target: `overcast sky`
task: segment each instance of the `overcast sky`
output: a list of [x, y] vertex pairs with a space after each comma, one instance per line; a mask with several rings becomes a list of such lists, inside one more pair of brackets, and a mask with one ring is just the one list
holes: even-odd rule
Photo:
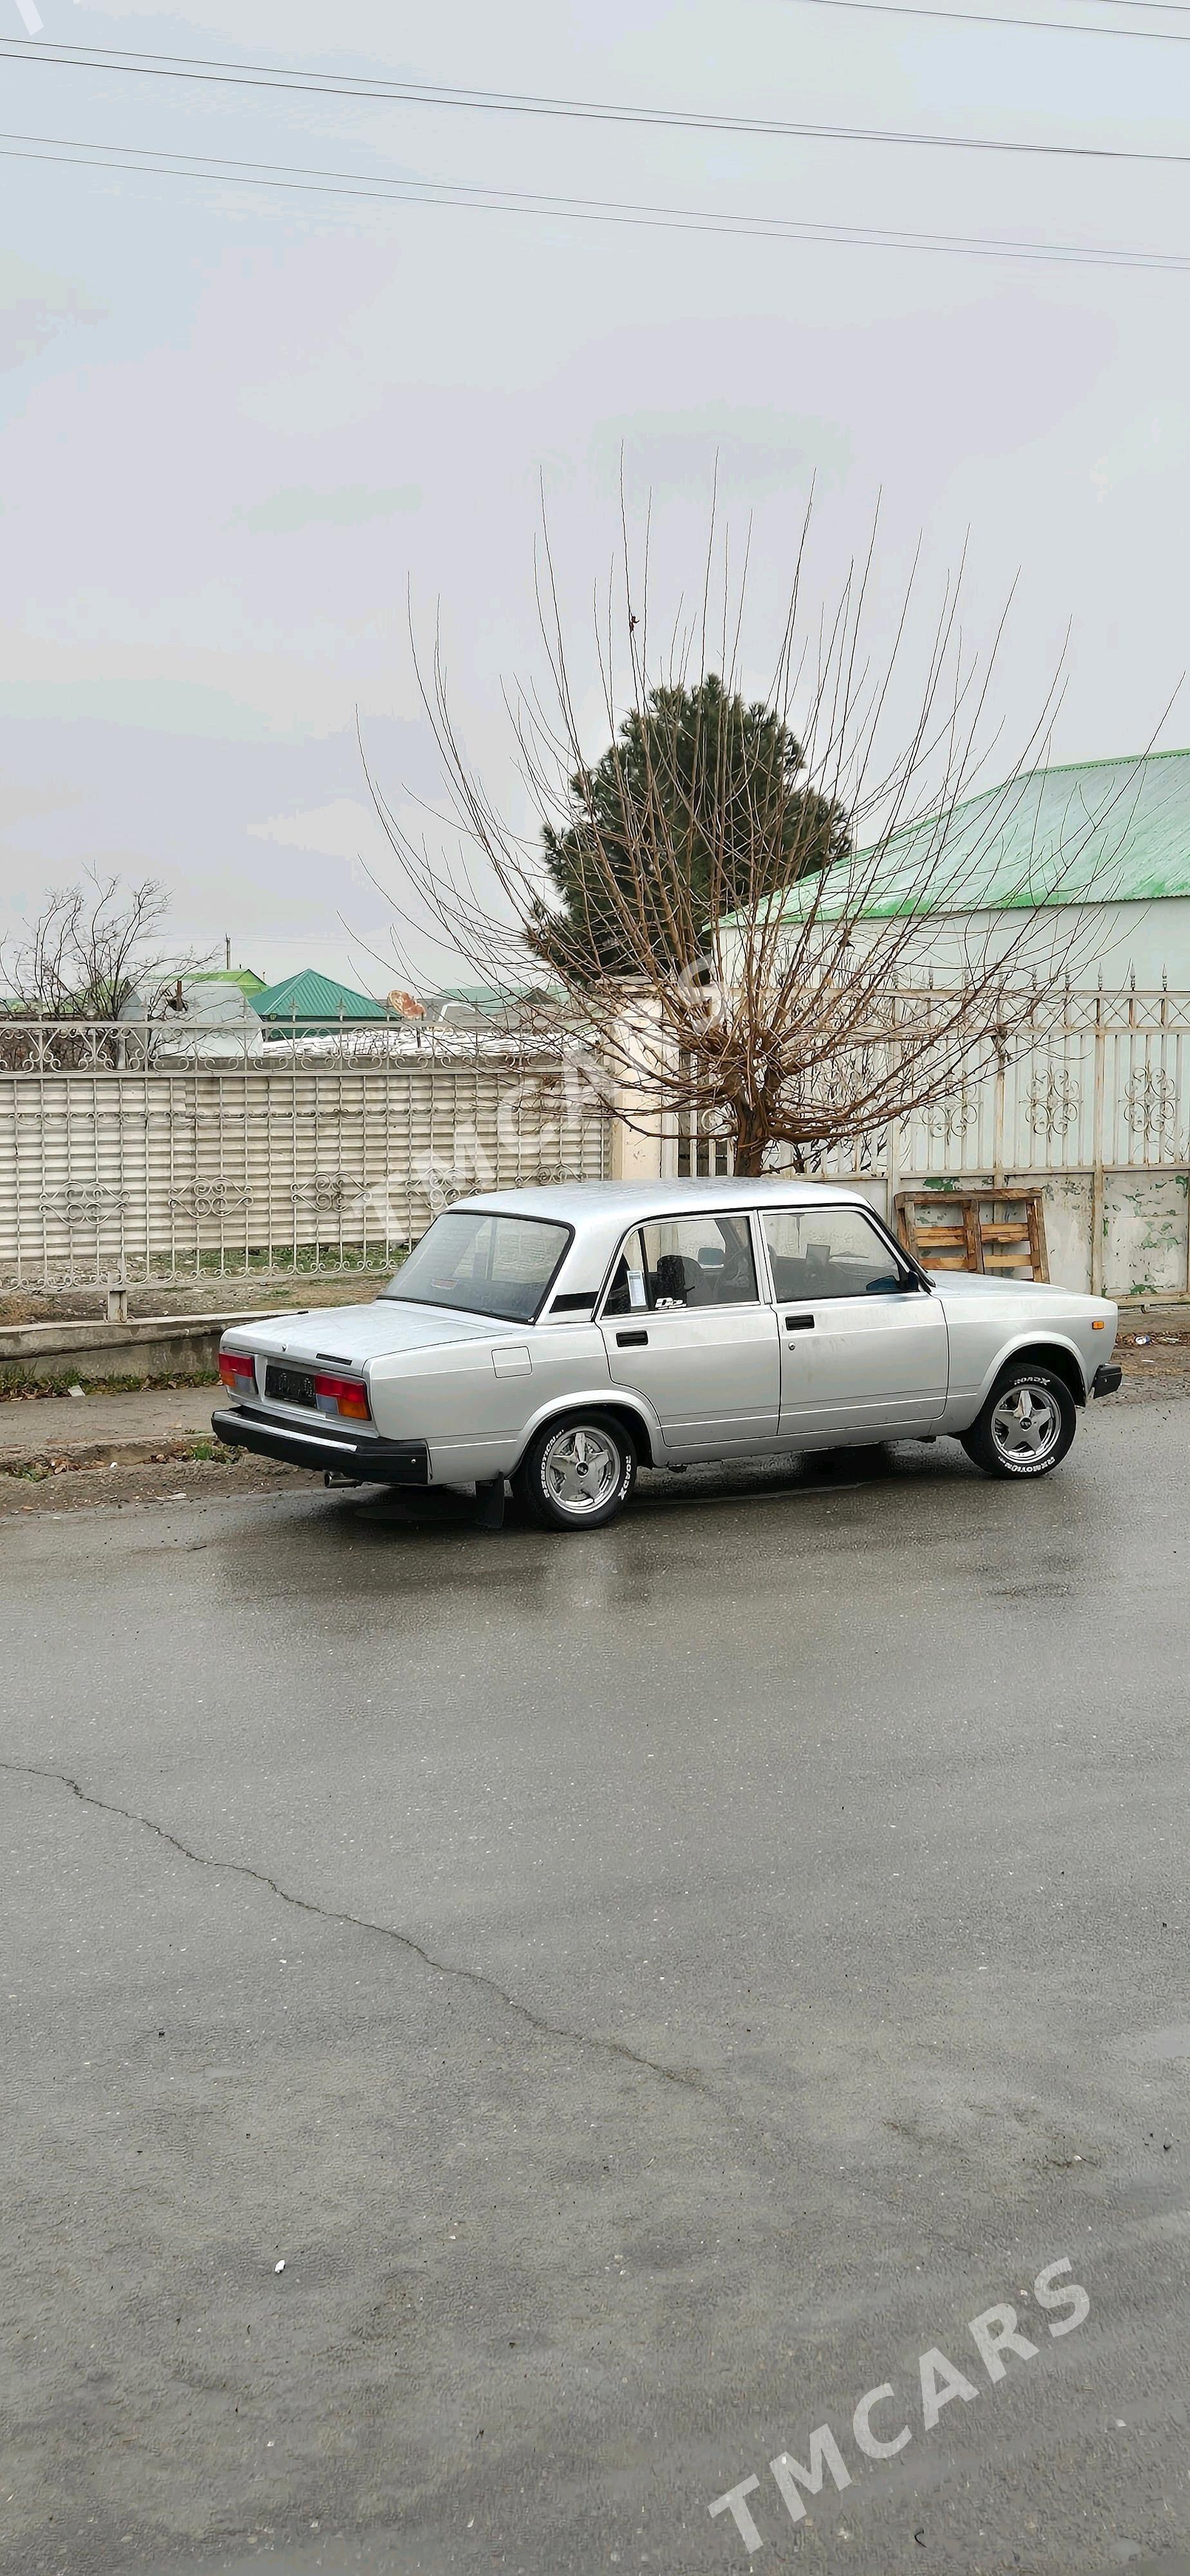
[[[616, 544], [621, 450], [631, 508], [652, 491], [655, 596], [695, 587], [715, 451], [731, 523], [755, 520], [748, 676], [762, 679], [811, 475], [824, 579], [861, 541], [883, 489], [878, 627], [921, 530], [929, 583], [970, 539], [968, 632], [983, 641], [1011, 577], [1023, 575], [996, 707], [1013, 753], [1073, 627], [1055, 757], [1087, 759], [1147, 742], [1185, 666], [1188, 276], [626, 228], [442, 205], [387, 206], [4, 158], [0, 163], [0, 353], [7, 453], [0, 488], [0, 807], [4, 910], [11, 919], [88, 865], [167, 885], [179, 943], [222, 949], [271, 978], [312, 962], [379, 989], [396, 978], [351, 941], [383, 939], [385, 907], [358, 863], [379, 858], [355, 744], [355, 706], [391, 802], [433, 795], [437, 769], [409, 668], [406, 590], [424, 633], [439, 610], [466, 739], [493, 795], [517, 805], [499, 684], [540, 673], [531, 569], [541, 478], [568, 597], [582, 601]], [[38, 0], [44, 38], [737, 114], [1171, 151], [1186, 149], [1190, 46], [972, 27], [781, 0], [437, 0], [432, 11], [395, 0]], [[702, 134], [291, 96], [4, 60], [5, 133], [860, 226], [1190, 252], [1185, 171], [1166, 167]], [[1052, 18], [1174, 27], [1173, 16], [1091, 0], [999, 0]], [[20, 0], [0, 0], [0, 35], [22, 38]], [[1159, 739], [1190, 740], [1185, 691]]]

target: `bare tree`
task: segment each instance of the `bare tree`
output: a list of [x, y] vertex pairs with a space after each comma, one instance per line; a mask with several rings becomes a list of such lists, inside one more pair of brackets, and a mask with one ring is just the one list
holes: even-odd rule
[[[647, 568], [632, 570], [629, 543], [596, 618], [596, 661], [611, 749], [594, 762], [578, 716], [578, 689], [546, 532], [536, 588], [550, 692], [507, 686], [503, 694], [535, 825], [518, 832], [497, 812], [466, 759], [438, 643], [418, 678], [445, 772], [452, 846], [443, 855], [399, 825], [369, 769], [369, 788], [403, 878], [393, 948], [414, 927], [513, 999], [547, 963], [557, 1025], [584, 1026], [628, 1097], [628, 1123], [643, 1124], [664, 1110], [703, 1116], [731, 1140], [736, 1170], [759, 1172], [777, 1149], [796, 1167], [953, 1094], [1026, 1045], [1093, 936], [1084, 898], [1103, 887], [1103, 827], [1123, 791], [1093, 811], [1076, 801], [1058, 847], [1033, 843], [1011, 910], [973, 922], [996, 848], [1010, 823], [1029, 840], [1029, 783], [1044, 760], [1060, 693], [1056, 677], [1014, 765], [971, 831], [954, 824], [994, 746], [988, 700], [1008, 607], [985, 656], [968, 651], [959, 624], [962, 566], [916, 642], [917, 567], [899, 599], [886, 651], [869, 645], [875, 535], [827, 608], [805, 613], [807, 514], [769, 687], [738, 721], [746, 574], [736, 583], [712, 533], [696, 617], [653, 654]], [[940, 914], [959, 920], [955, 966], [945, 978], [929, 973], [924, 954]], [[563, 839], [570, 858], [561, 902], [556, 853]], [[773, 759], [773, 741], [793, 742], [797, 760]], [[691, 758], [691, 722], [707, 728]], [[823, 864], [824, 816], [834, 839]]]
[[[25, 1019], [62, 1030], [51, 1048], [57, 1063], [70, 1055], [69, 1032], [132, 1018], [155, 1023], [185, 1010], [182, 978], [202, 961], [160, 945], [169, 900], [155, 880], [125, 887], [117, 876], [104, 878], [89, 870], [78, 884], [51, 892], [40, 915], [23, 934], [0, 947], [0, 1003], [10, 1027], [4, 1034], [6, 1056], [19, 1041], [11, 1024]], [[118, 1043], [113, 1031], [103, 1045], [113, 1057]]]

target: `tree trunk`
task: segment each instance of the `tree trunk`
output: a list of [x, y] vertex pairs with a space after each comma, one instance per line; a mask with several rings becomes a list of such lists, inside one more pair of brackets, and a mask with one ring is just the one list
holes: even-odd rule
[[780, 1141], [787, 1147], [794, 1171], [800, 1174], [806, 1171], [806, 1140], [790, 1137], [788, 1132], [772, 1125], [763, 1108], [748, 1115], [736, 1115], [733, 1145], [733, 1169], [740, 1177], [764, 1177], [764, 1158], [771, 1145]]
[[745, 1177], [758, 1177], [762, 1175], [764, 1156], [771, 1139], [767, 1123], [754, 1116], [746, 1119], [737, 1119], [735, 1128], [733, 1162], [735, 1174]]

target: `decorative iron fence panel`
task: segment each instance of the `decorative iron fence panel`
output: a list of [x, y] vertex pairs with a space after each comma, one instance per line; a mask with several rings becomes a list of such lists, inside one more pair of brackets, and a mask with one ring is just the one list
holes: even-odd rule
[[354, 1039], [313, 1053], [298, 1041], [216, 1055], [202, 1042], [188, 1050], [154, 1032], [103, 1027], [71, 1032], [0, 1022], [0, 1279], [9, 1284], [90, 1284], [121, 1276], [131, 1281], [380, 1267], [420, 1234], [438, 1208], [469, 1189], [603, 1177], [609, 1161], [609, 1120], [597, 1092], [570, 1061], [460, 1046], [362, 1050]]
[[[1045, 1000], [1031, 1046], [949, 1099], [822, 1157], [813, 1168], [820, 1179], [858, 1181], [886, 1217], [901, 1187], [1027, 1183], [1045, 1187], [1051, 1275], [1061, 1283], [1115, 1296], [1190, 1297], [1190, 993], [1162, 991], [1098, 992], [1072, 989]], [[673, 1172], [707, 1173], [729, 1169], [728, 1149], [707, 1112], [686, 1112], [676, 1123], [666, 1160]], [[773, 1170], [792, 1168], [789, 1156], [776, 1154]]]

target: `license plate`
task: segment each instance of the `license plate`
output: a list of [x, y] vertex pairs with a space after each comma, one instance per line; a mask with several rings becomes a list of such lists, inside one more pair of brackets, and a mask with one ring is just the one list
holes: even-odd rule
[[314, 1374], [270, 1363], [266, 1370], [266, 1395], [287, 1403], [315, 1408]]

